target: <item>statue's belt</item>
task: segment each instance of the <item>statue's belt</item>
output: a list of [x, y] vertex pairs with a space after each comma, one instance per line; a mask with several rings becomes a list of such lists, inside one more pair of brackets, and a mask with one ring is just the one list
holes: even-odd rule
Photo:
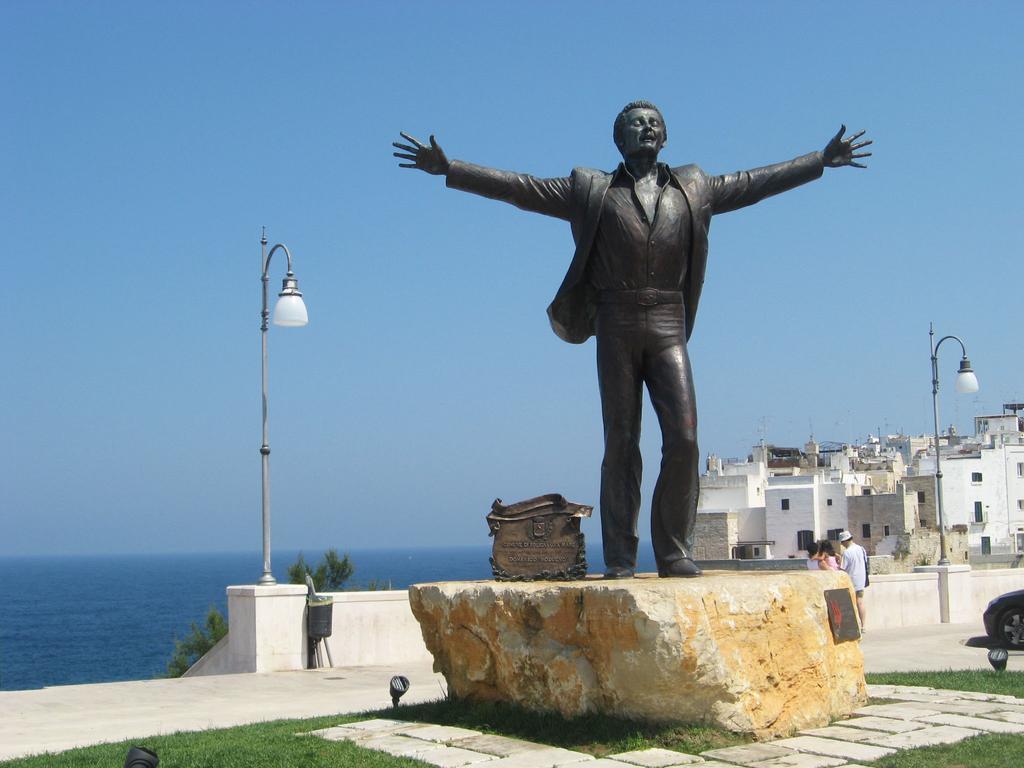
[[661, 304], [683, 304], [682, 292], [676, 291], [668, 291], [646, 288], [645, 289], [623, 290], [599, 290], [597, 297], [598, 304], [633, 304], [643, 306], [653, 306]]

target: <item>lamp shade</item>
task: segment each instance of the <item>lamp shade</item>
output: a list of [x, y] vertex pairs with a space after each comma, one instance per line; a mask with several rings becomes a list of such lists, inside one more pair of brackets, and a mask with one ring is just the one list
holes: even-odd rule
[[969, 361], [966, 356], [961, 359], [958, 374], [955, 384], [955, 388], [958, 393], [965, 394], [973, 393], [979, 391], [979, 383]]
[[273, 317], [273, 323], [278, 326], [291, 327], [301, 327], [308, 324], [308, 317], [307, 310], [301, 295], [297, 293], [288, 293], [280, 296], [275, 306]]
[[961, 371], [957, 376], [955, 384], [955, 388], [958, 393], [965, 394], [976, 393], [979, 389], [979, 383], [975, 374], [973, 371]]

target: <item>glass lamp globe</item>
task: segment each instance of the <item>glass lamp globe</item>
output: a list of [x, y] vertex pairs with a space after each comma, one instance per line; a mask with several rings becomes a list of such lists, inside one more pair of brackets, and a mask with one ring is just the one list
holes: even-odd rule
[[308, 313], [300, 292], [282, 293], [276, 303], [273, 315], [273, 323], [278, 326], [291, 327], [301, 327], [308, 324]]
[[958, 393], [965, 394], [976, 393], [979, 389], [979, 384], [976, 376], [971, 367], [969, 360], [965, 357], [961, 361], [959, 370], [955, 384], [955, 388]]

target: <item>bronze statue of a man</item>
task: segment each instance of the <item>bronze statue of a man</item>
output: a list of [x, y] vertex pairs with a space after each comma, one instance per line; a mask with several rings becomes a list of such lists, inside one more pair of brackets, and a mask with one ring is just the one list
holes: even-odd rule
[[569, 221], [576, 247], [568, 272], [547, 312], [554, 332], [568, 343], [582, 343], [596, 334], [598, 376], [605, 435], [600, 502], [606, 578], [631, 578], [636, 566], [641, 477], [640, 431], [642, 387], [646, 385], [662, 431], [662, 461], [651, 509], [652, 540], [660, 577], [701, 575], [691, 556], [699, 489], [699, 459], [694, 388], [687, 349], [703, 284], [708, 251], [708, 231], [712, 215], [741, 208], [820, 177], [825, 167], [864, 166], [855, 161], [872, 153], [859, 151], [872, 141], [857, 142], [863, 131], [844, 139], [844, 125], [823, 149], [786, 162], [727, 175], [711, 176], [695, 165], [671, 167], [656, 160], [668, 137], [661, 111], [648, 101], [628, 103], [614, 120], [613, 138], [624, 160], [613, 173], [578, 167], [567, 177], [544, 179], [448, 159], [432, 135], [427, 146], [403, 131], [404, 143], [394, 142], [400, 166], [446, 176], [447, 186]]

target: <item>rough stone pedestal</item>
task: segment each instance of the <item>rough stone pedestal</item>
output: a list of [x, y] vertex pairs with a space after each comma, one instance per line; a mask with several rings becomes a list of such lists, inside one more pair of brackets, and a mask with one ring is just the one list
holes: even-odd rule
[[451, 694], [472, 699], [510, 701], [532, 710], [557, 711], [566, 717], [595, 712], [636, 719], [704, 723], [765, 738], [823, 726], [866, 703], [862, 653], [858, 641], [835, 644], [830, 631], [823, 591], [851, 586], [843, 572], [800, 571], [759, 574], [710, 572], [698, 579], [659, 579], [655, 575], [615, 581], [596, 579], [566, 583], [452, 582], [415, 585], [409, 589], [411, 606], [434, 660], [434, 670], [445, 674]]

